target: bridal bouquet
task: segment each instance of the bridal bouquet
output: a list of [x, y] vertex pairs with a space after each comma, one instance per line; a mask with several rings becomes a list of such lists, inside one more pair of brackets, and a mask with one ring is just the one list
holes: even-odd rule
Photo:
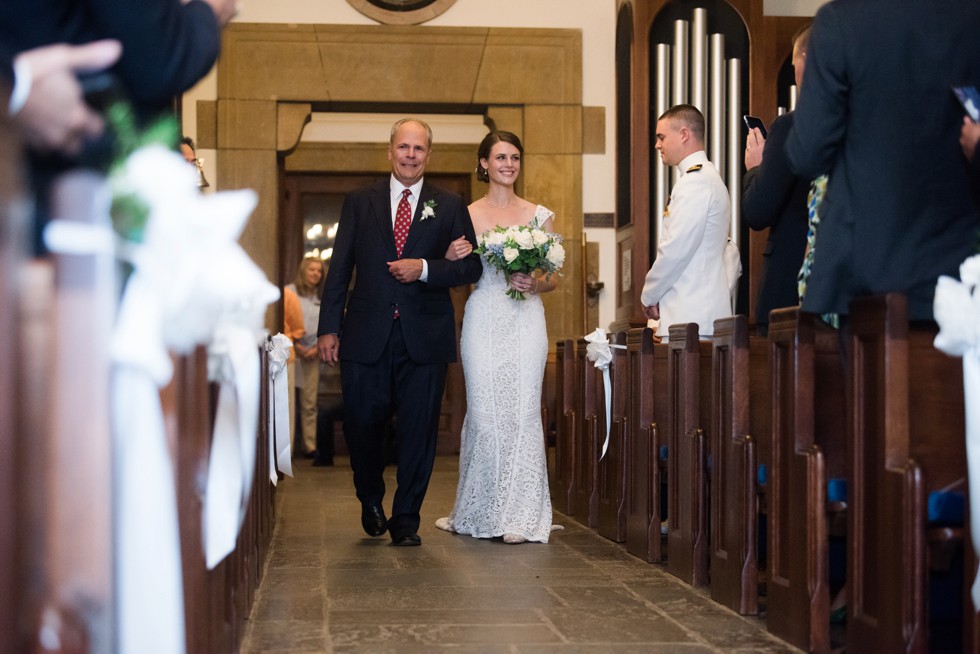
[[[479, 239], [480, 244], [476, 251], [484, 257], [486, 261], [509, 277], [513, 273], [521, 273], [530, 274], [537, 270], [543, 270], [546, 279], [559, 272], [564, 263], [565, 255], [561, 236], [535, 227], [523, 226], [514, 226], [506, 227], [498, 226], [483, 233]], [[524, 293], [508, 287], [507, 294], [515, 300], [525, 300]]]

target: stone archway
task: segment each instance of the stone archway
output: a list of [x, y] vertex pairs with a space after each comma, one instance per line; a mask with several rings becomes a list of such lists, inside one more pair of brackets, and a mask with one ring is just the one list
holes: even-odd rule
[[[582, 185], [583, 124], [581, 31], [575, 30], [385, 26], [234, 24], [225, 31], [219, 64], [217, 101], [198, 103], [198, 139], [200, 146], [217, 148], [218, 186], [224, 189], [249, 187], [258, 190], [260, 202], [241, 240], [248, 252], [273, 280], [278, 269], [279, 189], [279, 158], [295, 148], [312, 111], [395, 111], [409, 113], [481, 113], [497, 127], [519, 134], [525, 146], [523, 194], [555, 211], [568, 254], [561, 290], [545, 296], [550, 342], [581, 335], [583, 310], [582, 257], [583, 238]], [[382, 161], [379, 173], [388, 169], [383, 150], [379, 148], [373, 166]]]

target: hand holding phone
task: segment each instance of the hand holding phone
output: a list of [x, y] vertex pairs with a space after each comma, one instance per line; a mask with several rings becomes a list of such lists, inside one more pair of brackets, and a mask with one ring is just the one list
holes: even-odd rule
[[764, 139], [768, 137], [767, 131], [765, 125], [761, 119], [757, 117], [749, 115], [744, 115], [743, 119], [748, 129], [758, 128], [761, 134]]

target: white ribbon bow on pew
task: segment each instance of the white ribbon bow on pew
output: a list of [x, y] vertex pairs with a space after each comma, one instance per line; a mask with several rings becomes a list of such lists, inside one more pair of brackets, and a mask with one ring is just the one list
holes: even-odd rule
[[269, 436], [269, 468], [270, 481], [276, 486], [278, 480], [277, 469], [292, 478], [290, 432], [290, 409], [288, 399], [288, 382], [286, 367], [292, 345], [292, 341], [282, 333], [278, 333], [266, 342], [265, 348], [268, 353], [269, 385], [270, 385], [268, 430]]
[[202, 290], [193, 309], [197, 312], [212, 312], [213, 336], [208, 352], [209, 379], [220, 384], [208, 471], [207, 489], [204, 504], [204, 541], [206, 566], [211, 570], [235, 549], [238, 534], [246, 513], [254, 476], [261, 378], [259, 350], [265, 339], [262, 327], [266, 306], [280, 297], [278, 288], [269, 283], [264, 274], [237, 244], [238, 233], [215, 257], [213, 265], [200, 280]]
[[[933, 343], [936, 348], [950, 355], [962, 357], [963, 363], [966, 437], [971, 535], [975, 553], [980, 554], [980, 254], [969, 258], [961, 264], [960, 271], [961, 282], [946, 276], [939, 277], [934, 302], [934, 313], [941, 330]], [[974, 607], [980, 607], [980, 575], [973, 580], [971, 592]]]
[[611, 407], [611, 385], [609, 367], [613, 357], [611, 348], [626, 349], [623, 345], [610, 344], [604, 329], [598, 328], [583, 338], [587, 341], [586, 355], [588, 359], [594, 363], [595, 368], [603, 372], [606, 433], [599, 460], [603, 459], [607, 451], [610, 439], [611, 421], [610, 413]]
[[[199, 344], [222, 342], [232, 358], [241, 393], [238, 413], [247, 417], [239, 427], [250, 432], [253, 466], [258, 405], [258, 330], [267, 304], [278, 298], [278, 291], [236, 243], [258, 199], [251, 190], [202, 195], [197, 188], [197, 173], [177, 154], [161, 146], [149, 146], [132, 154], [112, 183], [116, 193], [134, 195], [145, 204], [148, 214], [142, 241], [120, 246], [118, 254], [134, 266], [124, 289], [112, 338], [112, 425], [116, 456], [116, 543], [118, 595], [119, 652], [167, 651], [179, 654], [185, 651], [182, 570], [173, 467], [168, 447], [159, 391], [170, 382], [173, 372], [170, 353], [188, 354]], [[246, 363], [245, 349], [251, 350], [251, 364]], [[214, 537], [213, 530], [205, 529], [205, 538]]]

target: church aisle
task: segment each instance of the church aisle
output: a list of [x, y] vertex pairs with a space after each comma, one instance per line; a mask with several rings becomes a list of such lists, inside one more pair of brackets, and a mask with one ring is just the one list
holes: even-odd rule
[[[278, 486], [277, 526], [241, 651], [246, 654], [296, 654], [330, 652], [618, 652], [796, 652], [794, 648], [767, 634], [763, 620], [738, 616], [654, 566], [646, 564], [572, 519], [556, 514], [555, 524], [565, 524], [565, 530], [553, 533], [550, 544], [509, 545], [441, 532], [432, 523], [451, 509], [457, 478], [457, 456], [438, 458], [422, 514], [422, 548], [391, 548], [389, 537], [370, 539], [362, 532], [347, 459], [339, 458], [337, 468], [313, 468], [298, 459], [296, 478], [283, 480]], [[393, 468], [386, 477], [389, 489], [387, 511], [394, 483]]]

